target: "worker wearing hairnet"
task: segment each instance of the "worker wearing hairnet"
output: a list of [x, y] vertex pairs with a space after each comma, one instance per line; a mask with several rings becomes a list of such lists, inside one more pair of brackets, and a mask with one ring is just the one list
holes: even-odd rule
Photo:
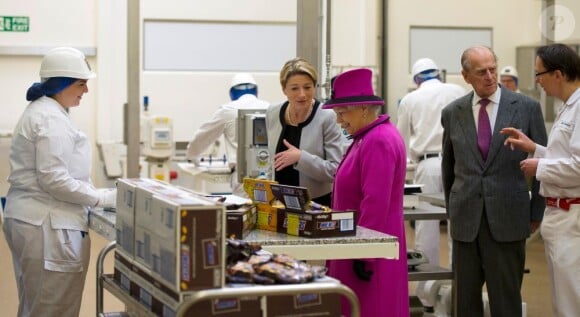
[[[415, 91], [410, 92], [401, 100], [398, 110], [398, 121], [397, 126], [403, 137], [407, 148], [408, 157], [417, 164], [414, 180], [414, 184], [423, 184], [422, 193], [443, 193], [441, 173], [441, 155], [443, 130], [440, 122], [441, 110], [448, 104], [466, 93], [464, 89], [458, 85], [440, 82], [439, 68], [433, 60], [428, 58], [421, 58], [415, 62], [412, 68], [413, 80], [418, 87]], [[424, 252], [428, 258], [430, 263], [436, 265], [440, 265], [439, 244], [439, 220], [420, 220], [415, 222], [415, 240], [416, 248]]]
[[500, 79], [501, 85], [514, 92], [518, 92], [519, 93], [520, 91], [518, 87], [518, 81], [519, 79], [517, 70], [512, 66], [506, 66], [500, 70]]
[[[222, 135], [224, 135], [226, 156], [232, 168], [235, 168], [235, 164], [237, 160], [237, 149], [236, 122], [238, 109], [265, 109], [269, 106], [268, 102], [258, 99], [258, 88], [255, 80], [252, 75], [245, 73], [237, 73], [232, 79], [230, 91], [230, 96], [231, 102], [220, 107], [214, 114], [211, 120], [201, 125], [189, 143], [187, 149], [187, 158], [192, 161], [196, 162], [201, 154]], [[235, 170], [231, 179], [231, 184], [233, 193], [240, 196], [246, 196], [239, 181]]]
[[91, 70], [82, 52], [69, 47], [51, 49], [44, 57], [40, 69], [41, 82], [33, 84], [27, 91], [27, 100], [31, 101], [24, 111], [14, 130], [10, 155], [11, 172], [8, 180], [10, 187], [6, 197], [4, 233], [12, 255], [19, 297], [18, 316], [78, 316], [90, 253], [90, 239], [88, 235], [88, 209], [95, 206], [114, 207], [116, 199], [116, 189], [96, 189], [91, 182], [91, 145], [86, 135], [73, 124], [67, 112], [69, 108], [78, 106], [83, 95], [88, 92], [87, 80], [97, 76]]
[[[404, 96], [400, 103], [398, 110], [398, 121], [397, 126], [405, 142], [409, 159], [417, 165], [414, 177], [414, 183], [424, 185], [421, 189], [423, 193], [443, 193], [443, 188], [441, 170], [441, 156], [443, 129], [440, 123], [441, 110], [452, 101], [464, 95], [466, 91], [458, 85], [440, 82], [440, 69], [431, 58], [421, 58], [415, 62], [412, 68], [412, 78], [418, 88]], [[415, 248], [424, 252], [431, 264], [440, 266], [440, 220], [416, 220], [415, 225]], [[417, 295], [425, 307], [433, 307], [434, 303], [430, 302], [422, 291], [426, 282], [422, 280], [417, 287]], [[449, 259], [451, 252], [451, 239], [448, 235]]]

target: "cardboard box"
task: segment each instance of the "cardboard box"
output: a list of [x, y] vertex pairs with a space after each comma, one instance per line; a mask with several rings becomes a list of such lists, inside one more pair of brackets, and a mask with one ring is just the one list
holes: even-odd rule
[[234, 210], [226, 210], [226, 237], [232, 239], [244, 239], [248, 235], [250, 231], [254, 229], [256, 225], [257, 217], [256, 206], [252, 205], [246, 205]]
[[310, 293], [312, 294], [303, 294], [276, 296], [266, 296], [267, 317], [307, 316], [312, 317], [318, 316], [333, 317], [341, 317], [340, 299], [340, 295], [332, 293], [324, 294]]
[[[159, 316], [166, 317], [175, 317], [177, 310], [182, 303], [190, 298], [192, 292], [175, 292], [159, 283], [149, 275], [139, 263], [133, 261], [131, 277], [131, 281], [132, 289], [131, 296], [141, 303], [146, 309]], [[236, 317], [257, 316], [262, 316], [260, 298], [253, 296], [247, 296], [240, 298], [234, 298], [214, 300], [208, 300], [197, 303], [188, 309], [184, 315], [193, 317], [202, 316]]]
[[141, 178], [120, 178], [117, 182], [116, 216], [115, 224], [116, 238], [116, 252], [122, 253], [128, 258], [133, 259], [135, 252], [135, 214], [136, 190], [139, 185], [145, 185], [150, 183], [147, 179]]
[[153, 261], [152, 254], [154, 245], [157, 241], [155, 237], [156, 228], [157, 224], [160, 220], [153, 215], [151, 207], [154, 195], [162, 195], [168, 197], [179, 196], [183, 191], [176, 187], [164, 182], [152, 179], [140, 179], [142, 180], [135, 189], [134, 220], [134, 259], [149, 269], [153, 269]]
[[286, 215], [284, 226], [287, 234], [315, 238], [328, 237], [352, 236], [356, 235], [356, 212], [352, 210], [341, 211], [337, 210], [333, 210], [326, 206], [322, 206], [310, 201], [310, 197], [307, 188], [301, 187], [277, 184], [271, 184], [271, 190], [277, 201], [283, 204]]
[[302, 212], [286, 211], [287, 223], [287, 234], [291, 235], [315, 238], [352, 236], [356, 236], [356, 213], [353, 211], [338, 211], [334, 210], [331, 212], [318, 212], [308, 211]]
[[222, 287], [225, 283], [225, 207], [200, 196], [196, 196], [183, 192], [176, 196], [153, 195], [151, 210], [155, 223], [151, 252], [152, 262], [151, 269], [154, 278], [176, 292], [183, 292]]
[[309, 205], [310, 201], [309, 193], [307, 188], [305, 187], [294, 186], [277, 184], [273, 184], [270, 186], [272, 194], [275, 198], [278, 201], [284, 205], [286, 211], [290, 211], [303, 212], [310, 209]]
[[269, 205], [256, 205], [257, 213], [257, 219], [256, 228], [258, 229], [265, 230], [282, 233], [286, 233], [285, 220], [286, 222], [286, 213], [284, 209], [280, 209], [273, 207]]
[[113, 278], [121, 288], [124, 291], [128, 294], [131, 294], [132, 272], [131, 268], [132, 266], [132, 260], [125, 258], [121, 253], [115, 252], [114, 259], [114, 269]]
[[277, 181], [248, 178], [244, 178], [243, 184], [244, 190], [248, 195], [248, 196], [254, 203], [256, 207], [257, 217], [256, 228], [258, 229], [285, 233], [285, 229], [283, 226], [285, 213], [280, 211], [271, 205], [275, 198], [272, 193], [271, 186], [273, 184], [277, 184]]
[[[262, 316], [261, 301], [259, 297], [254, 297], [249, 296], [241, 298], [230, 298], [207, 300], [196, 303], [184, 312], [183, 316], [192, 317], [202, 316], [215, 317], [237, 317]], [[164, 301], [154, 296], [153, 312], [159, 316], [166, 317], [172, 317], [176, 316], [176, 312], [180, 303], [170, 302]]]
[[244, 190], [252, 201], [257, 204], [261, 203], [269, 205], [274, 198], [270, 186], [272, 184], [277, 184], [277, 182], [270, 180], [249, 178], [247, 177], [243, 179], [243, 188]]

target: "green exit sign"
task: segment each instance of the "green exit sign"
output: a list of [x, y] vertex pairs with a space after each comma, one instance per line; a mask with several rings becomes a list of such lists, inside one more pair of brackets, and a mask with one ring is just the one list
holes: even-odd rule
[[0, 32], [29, 32], [29, 17], [25, 16], [0, 16]]

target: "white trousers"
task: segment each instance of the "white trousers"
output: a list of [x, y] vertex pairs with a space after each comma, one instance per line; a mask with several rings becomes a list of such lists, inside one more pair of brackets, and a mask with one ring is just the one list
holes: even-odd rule
[[[440, 266], [440, 220], [417, 220], [415, 223], [415, 248], [424, 252], [431, 264]], [[419, 162], [415, 172], [414, 183], [424, 185], [421, 189], [423, 193], [442, 193], [443, 189], [441, 167], [441, 158], [435, 157], [425, 159]], [[420, 281], [417, 285], [417, 295], [424, 306], [433, 306], [436, 304], [429, 301], [427, 286], [428, 281]], [[449, 250], [448, 257], [450, 266], [451, 262], [452, 241], [450, 235], [450, 226], [447, 225], [448, 233], [447, 237]]]
[[88, 235], [76, 230], [51, 229], [49, 216], [41, 226], [37, 226], [13, 219], [4, 219], [4, 233], [13, 258], [13, 262], [19, 299], [18, 317], [78, 317], [81, 303], [83, 289], [90, 256], [90, 239]]
[[572, 205], [568, 212], [552, 207], [547, 207], [544, 216], [541, 226], [541, 234], [544, 240], [544, 244], [551, 284], [551, 291], [554, 317], [576, 317], [580, 316], [580, 205]]
[[[428, 258], [430, 263], [436, 265], [440, 265], [440, 220], [419, 220], [415, 222], [415, 248], [423, 251]], [[415, 184], [423, 184], [422, 193], [442, 193], [443, 189], [441, 169], [441, 158], [435, 157], [433, 158], [428, 158], [419, 162], [416, 169], [414, 181]], [[449, 263], [451, 263], [451, 259], [452, 241], [449, 234], [449, 226], [447, 226], [448, 230], [448, 240], [449, 254], [448, 252]]]

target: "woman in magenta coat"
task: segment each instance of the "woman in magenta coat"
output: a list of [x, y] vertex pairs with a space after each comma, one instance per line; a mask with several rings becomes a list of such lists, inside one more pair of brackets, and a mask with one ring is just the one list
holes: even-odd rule
[[[329, 275], [339, 280], [354, 291], [360, 302], [361, 316], [366, 317], [409, 317], [408, 279], [406, 249], [403, 215], [403, 199], [406, 168], [406, 154], [404, 142], [396, 128], [391, 122], [387, 114], [379, 115], [384, 102], [381, 98], [374, 95], [372, 84], [372, 72], [368, 69], [354, 69], [338, 75], [333, 82], [333, 97], [322, 107], [333, 109], [337, 116], [337, 122], [352, 136], [352, 143], [339, 166], [336, 173], [332, 197], [332, 207], [337, 210], [354, 209], [358, 210], [358, 225], [397, 237], [399, 241], [399, 260], [381, 258], [328, 261]], [[342, 299], [342, 313], [348, 316], [350, 309], [347, 300]]]

